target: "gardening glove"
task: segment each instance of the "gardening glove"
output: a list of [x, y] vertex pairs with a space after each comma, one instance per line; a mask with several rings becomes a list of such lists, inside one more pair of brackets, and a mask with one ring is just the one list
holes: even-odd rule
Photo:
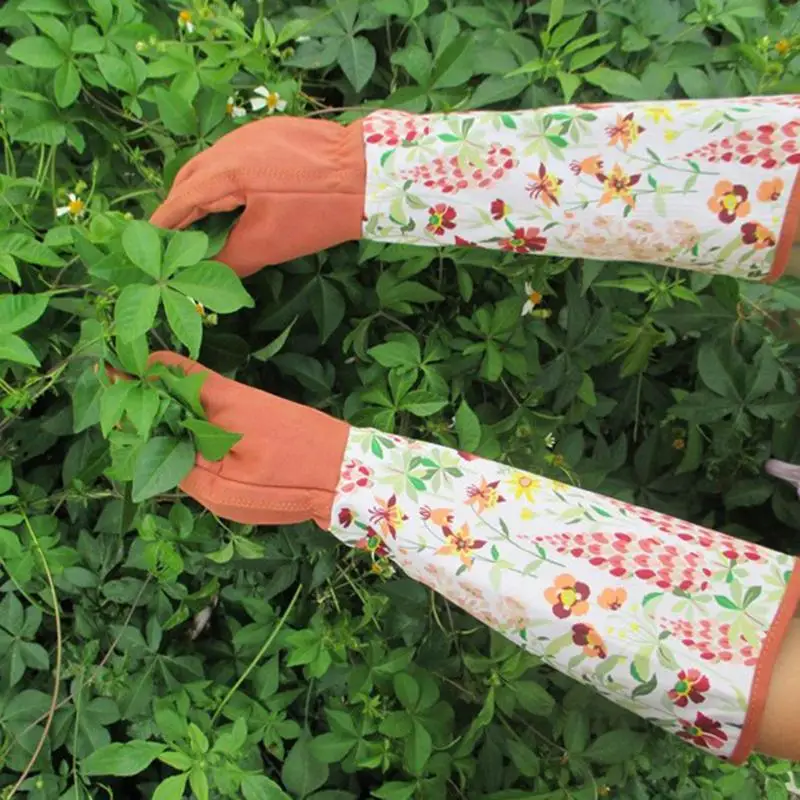
[[518, 253], [643, 262], [757, 279], [778, 278], [787, 264], [800, 212], [800, 194], [795, 186], [800, 157], [800, 95], [760, 98], [564, 106], [523, 111], [419, 115], [383, 109], [346, 128], [316, 120], [269, 119], [243, 126], [186, 165], [153, 222], [168, 227], [182, 227], [212, 211], [247, 208], [220, 257], [241, 274], [350, 239], [435, 245], [477, 246]]
[[245, 125], [223, 137], [210, 148], [192, 159], [178, 173], [166, 201], [155, 212], [151, 222], [164, 228], [184, 228], [209, 214], [244, 209], [218, 258], [229, 265], [243, 278], [266, 265], [279, 263], [331, 247], [342, 242], [359, 238], [363, 208], [365, 166], [360, 122], [346, 128], [332, 122], [285, 117], [265, 119]]
[[[800, 570], [792, 557], [654, 512], [443, 447], [346, 425], [322, 414], [210, 373], [200, 395], [211, 422], [245, 435], [218, 464], [199, 460], [181, 488], [216, 514], [241, 522], [268, 524], [312, 519], [350, 546], [392, 560], [408, 573], [556, 668], [691, 743], [738, 763], [749, 755], [758, 734], [774, 663], [800, 597]], [[154, 358], [194, 373], [204, 368], [180, 356], [160, 353]]]

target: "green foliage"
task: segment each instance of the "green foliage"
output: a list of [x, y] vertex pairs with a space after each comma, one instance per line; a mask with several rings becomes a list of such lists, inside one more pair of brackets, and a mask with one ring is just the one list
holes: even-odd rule
[[[0, 542], [0, 785], [36, 800], [118, 797], [348, 800], [426, 798], [785, 798], [790, 765], [756, 757], [739, 770], [696, 752], [546, 667], [382, 562], [346, 551], [310, 525], [276, 531], [225, 524], [174, 492], [198, 452], [220, 459], [238, 437], [207, 423], [199, 399], [202, 376], [184, 376], [147, 360], [152, 349], [177, 349], [226, 374], [363, 424], [445, 443], [790, 550], [800, 523], [795, 495], [762, 475], [767, 455], [798, 461], [797, 345], [781, 326], [800, 306], [800, 284], [787, 280], [774, 287], [637, 266], [356, 243], [264, 271], [245, 283], [215, 260], [231, 218], [212, 219], [199, 230], [166, 234], [145, 223], [183, 163], [242, 122], [231, 117], [262, 84], [281, 95], [290, 114], [333, 114], [344, 105], [346, 121], [383, 104], [416, 111], [674, 97], [797, 91], [800, 6], [776, 0], [553, 0], [532, 4], [500, 0], [325, 0], [195, 4], [183, 9], [159, 0], [5, 0], [0, 16]], [[531, 315], [520, 317], [526, 281], [544, 298]], [[131, 377], [120, 381], [96, 368], [101, 361]]]

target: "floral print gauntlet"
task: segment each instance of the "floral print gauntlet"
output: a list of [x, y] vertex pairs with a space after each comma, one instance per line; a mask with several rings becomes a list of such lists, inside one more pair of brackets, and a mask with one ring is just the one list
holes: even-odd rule
[[800, 209], [796, 178], [800, 161], [800, 94], [760, 98], [564, 106], [514, 112], [477, 111], [464, 113], [419, 115], [383, 109], [362, 121], [367, 163], [363, 237], [373, 240], [431, 245], [479, 246], [513, 252], [645, 262], [754, 279], [777, 278], [788, 260]]
[[558, 669], [693, 744], [738, 763], [747, 757], [756, 739], [774, 661], [800, 595], [800, 570], [792, 557], [663, 515], [453, 450], [371, 430], [350, 429], [332, 510], [331, 531], [347, 544], [392, 559], [408, 573]]

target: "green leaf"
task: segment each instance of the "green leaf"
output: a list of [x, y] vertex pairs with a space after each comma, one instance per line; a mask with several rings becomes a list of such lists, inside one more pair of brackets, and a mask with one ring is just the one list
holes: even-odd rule
[[0, 334], [0, 361], [10, 361], [30, 366], [36, 367], [40, 365], [39, 360], [26, 342], [19, 337], [13, 334]]
[[393, 341], [384, 343], [371, 348], [366, 352], [382, 366], [389, 368], [396, 367], [414, 367], [419, 366], [421, 359], [421, 353], [419, 343], [413, 335], [405, 334]]
[[7, 253], [0, 253], [0, 274], [18, 285], [21, 285], [21, 278], [17, 264], [13, 256]]
[[347, 736], [337, 733], [325, 733], [311, 740], [310, 746], [311, 750], [316, 758], [323, 763], [330, 764], [340, 762], [352, 749], [358, 740], [357, 737]]
[[17, 332], [35, 323], [44, 313], [51, 297], [46, 294], [31, 294], [21, 293], [0, 295], [0, 334]]
[[101, 52], [105, 48], [105, 43], [102, 37], [92, 25], [86, 24], [81, 24], [76, 27], [72, 33], [71, 51], [75, 53], [86, 54], [93, 54]]
[[276, 337], [267, 345], [252, 353], [251, 356], [261, 361], [268, 361], [282, 350], [294, 326], [299, 318], [296, 316], [277, 337]]
[[135, 385], [132, 381], [120, 380], [104, 390], [100, 400], [100, 422], [103, 435], [107, 437], [111, 430], [122, 418], [127, 400]]
[[548, 18], [547, 31], [551, 31], [560, 21], [563, 17], [565, 8], [565, 0], [551, 0]]
[[395, 693], [402, 706], [408, 710], [412, 710], [416, 708], [420, 698], [420, 688], [418, 683], [412, 676], [404, 672], [395, 674], [393, 678], [393, 684]]
[[290, 750], [284, 762], [281, 774], [284, 785], [290, 792], [301, 797], [305, 797], [327, 782], [329, 771], [328, 766], [319, 761], [313, 754], [310, 747], [310, 739], [305, 735], [300, 737]]
[[201, 231], [176, 231], [169, 240], [164, 258], [164, 276], [169, 278], [176, 270], [196, 264], [204, 259], [209, 249], [209, 237]]
[[79, 96], [81, 88], [81, 79], [77, 67], [70, 61], [60, 65], [56, 71], [54, 79], [54, 95], [57, 103], [60, 108], [65, 108], [71, 106]]
[[181, 136], [188, 136], [197, 133], [198, 123], [196, 113], [191, 103], [175, 90], [168, 90], [157, 85], [152, 91], [156, 102], [160, 118], [164, 125], [171, 133]]
[[521, 680], [514, 683], [513, 687], [520, 705], [528, 712], [540, 716], [548, 717], [555, 708], [555, 699], [538, 683], [531, 680]]
[[132, 495], [133, 501], [137, 503], [174, 489], [193, 467], [195, 460], [195, 449], [189, 441], [166, 436], [160, 436], [149, 440], [140, 451], [135, 462]]
[[338, 54], [338, 62], [346, 76], [355, 90], [360, 91], [367, 84], [375, 69], [377, 56], [375, 49], [371, 42], [362, 36], [347, 36], [342, 39]]
[[212, 310], [221, 313], [231, 313], [245, 307], [251, 307], [255, 304], [236, 274], [230, 267], [215, 261], [204, 261], [178, 272], [168, 283], [171, 287], [187, 295]]
[[43, 36], [29, 36], [17, 40], [5, 51], [8, 56], [27, 65], [35, 68], [54, 69], [65, 61], [66, 55], [50, 38]]
[[717, 394], [734, 401], [740, 400], [739, 394], [733, 379], [727, 369], [714, 344], [709, 342], [704, 342], [699, 348], [697, 365], [700, 378], [707, 387]]
[[405, 754], [405, 761], [409, 770], [412, 774], [419, 775], [423, 773], [425, 766], [433, 753], [433, 745], [431, 735], [419, 720], [414, 720], [411, 735], [406, 739]]
[[95, 60], [102, 76], [112, 87], [132, 95], [136, 93], [138, 88], [138, 83], [131, 67], [128, 62], [116, 55], [102, 54], [95, 54]]
[[151, 800], [182, 800], [186, 786], [188, 777], [188, 773], [181, 774], [172, 776], [165, 779], [157, 786]]
[[143, 375], [147, 367], [147, 361], [149, 353], [146, 336], [142, 335], [128, 342], [123, 340], [117, 335], [116, 347], [116, 351], [124, 370], [134, 375], [140, 376]]
[[455, 426], [460, 449], [467, 452], [474, 452], [479, 446], [482, 434], [480, 422], [477, 416], [463, 398], [455, 416]]
[[633, 76], [621, 71], [605, 67], [598, 67], [582, 74], [583, 79], [592, 84], [599, 87], [612, 96], [634, 99], [644, 99], [645, 92], [640, 81]]
[[99, 422], [101, 397], [105, 390], [93, 365], [84, 369], [71, 392], [73, 415], [73, 432], [78, 433]]
[[147, 438], [152, 428], [160, 403], [160, 396], [151, 385], [141, 384], [134, 387], [130, 392], [126, 401], [126, 414], [142, 438]]
[[432, 393], [422, 390], [416, 390], [408, 393], [402, 400], [401, 409], [419, 417], [427, 417], [432, 415], [439, 411], [447, 405], [449, 401], [437, 399]]
[[193, 419], [189, 418], [183, 422], [183, 426], [193, 433], [197, 449], [203, 457], [210, 461], [217, 461], [222, 459], [236, 443], [241, 440], [242, 434], [230, 432], [205, 420]]
[[281, 788], [278, 784], [269, 778], [263, 775], [247, 775], [242, 780], [241, 785], [241, 789], [244, 800], [292, 800]]
[[324, 279], [317, 280], [318, 290], [310, 295], [310, 307], [318, 327], [322, 345], [326, 342], [341, 323], [344, 317], [346, 307], [344, 299], [332, 282]]
[[126, 255], [133, 263], [152, 278], [157, 279], [161, 278], [161, 270], [162, 258], [160, 237], [156, 228], [146, 221], [137, 220], [129, 223], [122, 234], [122, 245]]
[[166, 745], [162, 743], [139, 740], [134, 740], [124, 743], [113, 743], [94, 751], [80, 762], [81, 773], [87, 776], [100, 775], [125, 776], [134, 776], [143, 771], [166, 749]]
[[191, 789], [195, 796], [196, 800], [209, 800], [209, 786], [208, 779], [204, 770], [198, 764], [190, 771], [189, 778], [189, 784]]
[[616, 43], [611, 42], [600, 44], [576, 52], [572, 57], [570, 63], [570, 69], [573, 71], [587, 67], [614, 49]]
[[645, 743], [645, 739], [641, 732], [626, 730], [618, 730], [602, 734], [590, 744], [583, 754], [586, 759], [597, 764], [608, 765], [618, 764], [628, 761], [640, 753]]
[[194, 303], [187, 297], [169, 287], [163, 287], [161, 291], [161, 297], [169, 326], [179, 341], [187, 347], [190, 357], [194, 359], [198, 358], [203, 332], [202, 319]]
[[133, 284], [125, 287], [120, 293], [115, 308], [115, 320], [117, 336], [124, 342], [129, 343], [147, 333], [153, 327], [161, 296], [158, 286], [154, 285]]

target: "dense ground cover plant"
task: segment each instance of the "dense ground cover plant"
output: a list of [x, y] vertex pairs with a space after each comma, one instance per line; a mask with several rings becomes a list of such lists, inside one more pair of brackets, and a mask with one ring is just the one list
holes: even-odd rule
[[[754, 757], [745, 768], [728, 767], [663, 734], [550, 670], [368, 554], [348, 552], [311, 526], [271, 530], [224, 524], [174, 491], [197, 449], [215, 459], [236, 440], [204, 421], [195, 383], [163, 371], [143, 381], [149, 349], [181, 349], [222, 372], [363, 424], [452, 444], [791, 551], [800, 525], [796, 495], [763, 476], [767, 455], [799, 461], [796, 379], [799, 351], [784, 318], [800, 310], [800, 284], [787, 280], [773, 287], [637, 266], [371, 244], [349, 245], [263, 272], [243, 284], [214, 258], [230, 219], [216, 219], [202, 230], [164, 235], [145, 223], [181, 164], [237, 125], [271, 112], [352, 118], [382, 104], [414, 110], [517, 108], [612, 98], [651, 99], [797, 91], [800, 13], [793, 3], [761, 0], [562, 0], [534, 4], [496, 0], [400, 0], [173, 4], [127, 0], [7, 0], [0, 8], [0, 645], [0, 785], [5, 797], [56, 798], [117, 797], [376, 798], [785, 798], [791, 765]], [[101, 358], [133, 375], [133, 381], [113, 383], [97, 365]]]

